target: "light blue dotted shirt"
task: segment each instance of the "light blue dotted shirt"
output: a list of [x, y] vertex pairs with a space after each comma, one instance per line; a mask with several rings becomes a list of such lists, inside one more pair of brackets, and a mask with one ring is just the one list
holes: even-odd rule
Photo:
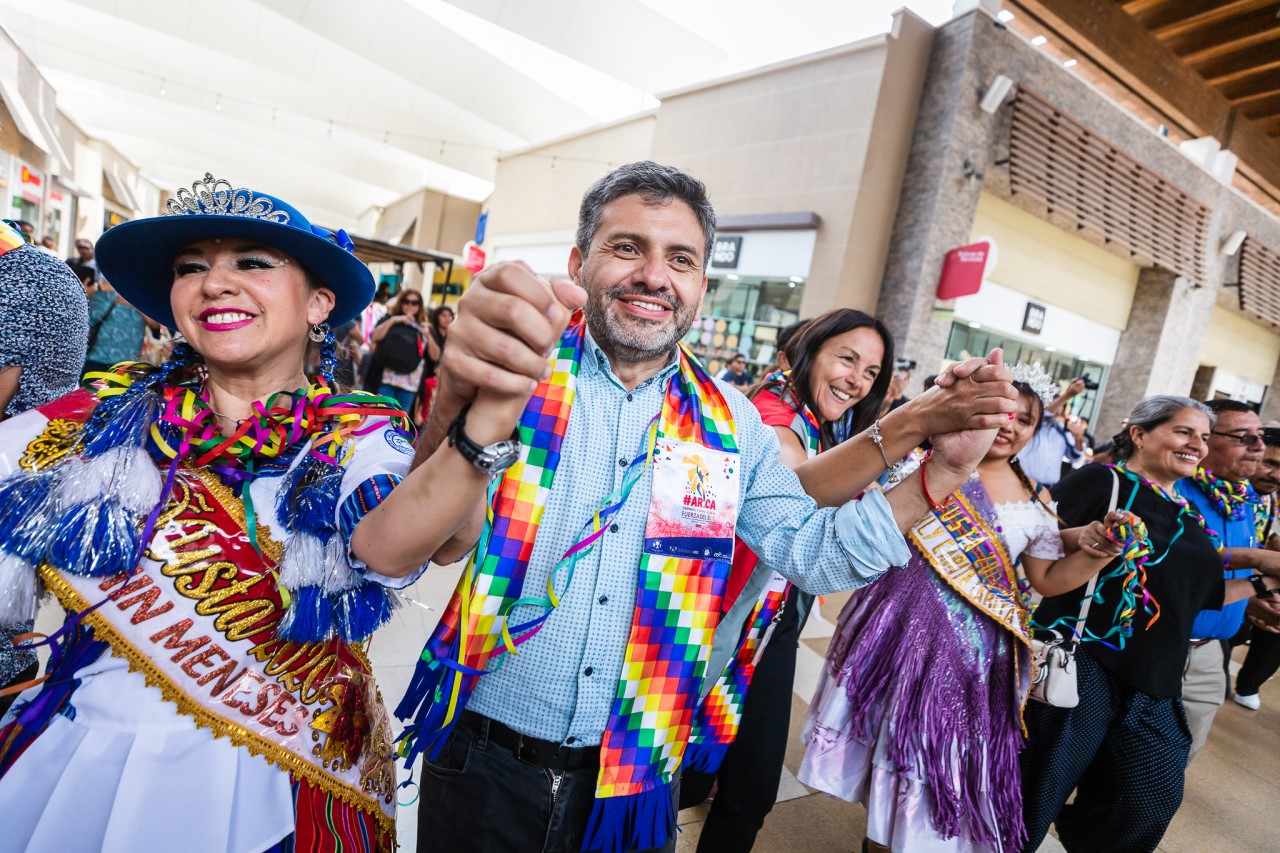
[[[497, 669], [481, 677], [467, 707], [530, 736], [579, 746], [600, 744], [618, 684], [631, 627], [652, 475], [650, 470], [639, 480], [607, 533], [578, 564], [568, 589], [557, 589], [561, 601], [536, 637], [521, 646], [519, 655], [503, 654]], [[777, 437], [743, 393], [717, 380], [734, 418], [740, 453], [740, 508], [736, 532], [761, 558], [808, 593], [824, 594], [865, 585], [891, 567], [907, 563], [910, 552], [880, 491], [838, 508], [820, 509], [804, 492], [795, 473], [780, 463]], [[675, 361], [630, 393], [611, 371], [608, 360], [588, 334], [559, 466], [530, 560], [524, 586], [526, 596], [544, 591], [548, 571], [572, 544], [601, 499], [620, 486], [628, 465], [638, 452], [649, 422], [660, 410], [668, 383], [679, 364]], [[539, 608], [522, 606], [511, 612], [510, 625], [538, 616]]]

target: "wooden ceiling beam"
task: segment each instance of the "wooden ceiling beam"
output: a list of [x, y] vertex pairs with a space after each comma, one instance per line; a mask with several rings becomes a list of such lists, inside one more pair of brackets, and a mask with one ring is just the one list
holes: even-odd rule
[[[1238, 156], [1242, 165], [1275, 190], [1280, 192], [1280, 147], [1247, 118], [1233, 111], [1227, 95], [1208, 84], [1202, 76], [1184, 62], [1137, 19], [1111, 0], [1013, 0], [1019, 7], [1078, 46], [1095, 65], [1109, 73], [1177, 120], [1195, 129], [1199, 134], [1212, 136]], [[1166, 5], [1186, 9], [1209, 6], [1246, 8], [1257, 0], [1243, 0], [1233, 3], [1203, 3], [1198, 0], [1174, 0]], [[1254, 91], [1279, 87], [1270, 85], [1267, 73], [1257, 78]], [[1153, 15], [1166, 7], [1153, 7]], [[1267, 0], [1274, 7], [1277, 0]]]
[[1220, 85], [1219, 90], [1231, 103], [1238, 104], [1261, 93], [1267, 93], [1280, 89], [1280, 69], [1272, 69], [1261, 74], [1249, 78], [1231, 81]]
[[1227, 3], [1220, 0], [1167, 0], [1145, 12], [1141, 12], [1134, 15], [1142, 25], [1161, 39], [1169, 38], [1215, 22], [1229, 19], [1240, 14], [1275, 5], [1275, 0], [1233, 0]]
[[1211, 85], [1220, 86], [1262, 75], [1274, 69], [1280, 68], [1280, 44], [1273, 42], [1266, 42], [1193, 66], [1198, 73]]
[[[1276, 8], [1266, 7], [1162, 40], [1166, 45], [1187, 62], [1195, 66], [1206, 61], [1232, 54], [1253, 45], [1280, 39], [1280, 18], [1276, 17]], [[1280, 46], [1273, 46], [1274, 51], [1280, 52]]]
[[1256, 120], [1280, 113], [1280, 89], [1265, 91], [1244, 99], [1234, 102], [1233, 105], [1239, 113], [1249, 118]]

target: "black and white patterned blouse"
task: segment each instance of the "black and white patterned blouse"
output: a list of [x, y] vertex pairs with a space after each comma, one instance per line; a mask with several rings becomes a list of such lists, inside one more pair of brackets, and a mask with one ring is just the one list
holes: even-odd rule
[[89, 327], [87, 301], [84, 290], [69, 267], [61, 260], [32, 246], [21, 246], [0, 255], [0, 367], [21, 365], [20, 387], [4, 412], [10, 417], [76, 390], [84, 362]]
[[[89, 327], [87, 301], [84, 290], [72, 271], [62, 260], [27, 244], [0, 254], [0, 367], [22, 366], [18, 390], [4, 412], [10, 417], [76, 390], [84, 361]], [[12, 645], [13, 634], [31, 630], [29, 624], [12, 631], [0, 628], [0, 686], [7, 684], [37, 659], [33, 651], [16, 651]]]

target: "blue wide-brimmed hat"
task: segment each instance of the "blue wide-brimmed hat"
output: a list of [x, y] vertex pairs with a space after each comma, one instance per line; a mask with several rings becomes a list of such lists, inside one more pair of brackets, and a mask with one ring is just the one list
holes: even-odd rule
[[182, 188], [168, 203], [165, 215], [121, 223], [105, 232], [96, 244], [96, 258], [101, 275], [138, 310], [170, 328], [177, 328], [169, 299], [174, 278], [173, 259], [180, 249], [207, 238], [244, 237], [288, 254], [304, 267], [314, 281], [333, 291], [337, 300], [326, 322], [335, 327], [355, 318], [374, 298], [375, 284], [372, 273], [353, 253], [354, 245], [344, 230], [333, 232], [315, 226], [292, 206], [273, 196], [243, 188], [236, 189], [227, 181], [207, 174], [189, 190]]

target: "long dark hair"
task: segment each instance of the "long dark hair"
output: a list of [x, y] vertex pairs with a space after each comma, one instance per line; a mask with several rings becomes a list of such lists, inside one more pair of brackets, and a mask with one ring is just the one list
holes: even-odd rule
[[[894, 347], [892, 334], [882, 322], [860, 310], [843, 308], [830, 311], [811, 320], [787, 345], [786, 352], [791, 366], [789, 390], [795, 398], [817, 416], [818, 412], [810, 387], [810, 378], [817, 355], [827, 340], [859, 328], [873, 328], [881, 339], [884, 350], [880, 371], [876, 377], [867, 396], [852, 407], [848, 416], [852, 427], [849, 434], [854, 435], [869, 427], [878, 414], [888, 389], [891, 371], [885, 367], [893, 365]], [[821, 442], [825, 449], [837, 444], [831, 422], [820, 422]], [[762, 386], [757, 386], [749, 396], [754, 396]]]
[[[1009, 458], [1009, 463], [1016, 476], [1032, 497], [1037, 502], [1054, 518], [1065, 528], [1066, 525], [1044, 498], [1039, 484], [1033, 482], [1023, 469], [1016, 454]], [[1033, 419], [1033, 438], [1042, 421], [1044, 413], [1044, 402], [1028, 382], [1014, 381], [1013, 386], [1019, 395], [1027, 396], [1033, 403], [1034, 412]]]

